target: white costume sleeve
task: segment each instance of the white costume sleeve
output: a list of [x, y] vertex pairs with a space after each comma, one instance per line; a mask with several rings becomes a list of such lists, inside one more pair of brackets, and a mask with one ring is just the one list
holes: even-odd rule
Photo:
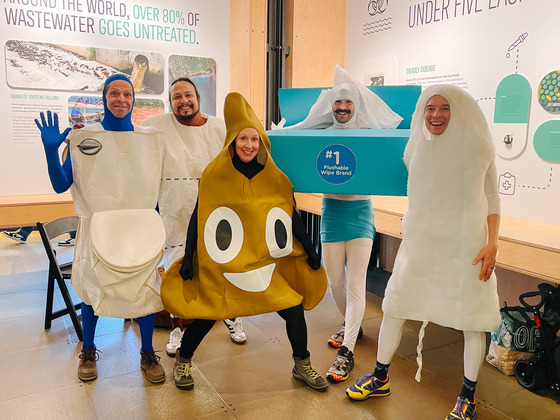
[[500, 198], [498, 190], [498, 182], [497, 171], [496, 166], [493, 160], [488, 169], [485, 179], [485, 192], [488, 202], [488, 215], [493, 214], [501, 214], [501, 207]]

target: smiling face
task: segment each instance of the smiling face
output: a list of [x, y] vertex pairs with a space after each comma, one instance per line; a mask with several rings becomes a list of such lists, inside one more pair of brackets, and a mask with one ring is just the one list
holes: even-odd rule
[[336, 120], [340, 123], [345, 123], [351, 120], [352, 116], [354, 115], [355, 109], [355, 105], [353, 101], [346, 99], [341, 99], [334, 102], [332, 106], [333, 114]]
[[240, 131], [235, 140], [235, 151], [238, 156], [243, 162], [247, 163], [253, 160], [256, 156], [259, 149], [260, 142], [260, 138], [258, 132], [255, 128], [245, 128]]
[[450, 119], [450, 106], [446, 98], [440, 95], [434, 95], [427, 102], [424, 112], [424, 121], [429, 132], [434, 135], [439, 135], [443, 134], [447, 127]]
[[170, 89], [170, 99], [172, 111], [178, 121], [186, 125], [198, 115], [200, 111], [199, 106], [199, 98], [195, 88], [191, 83], [184, 81], [178, 81]]
[[105, 100], [106, 100], [107, 107], [114, 116], [118, 118], [124, 118], [131, 110], [133, 105], [134, 95], [132, 86], [127, 81], [121, 80], [115, 80], [110, 83], [107, 88]]

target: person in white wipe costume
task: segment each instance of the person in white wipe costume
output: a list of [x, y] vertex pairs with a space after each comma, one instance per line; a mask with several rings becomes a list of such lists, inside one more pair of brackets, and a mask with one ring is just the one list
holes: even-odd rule
[[[486, 119], [476, 101], [461, 88], [450, 85], [437, 85], [426, 88], [420, 96], [412, 119], [411, 136], [404, 153], [404, 161], [409, 171], [408, 186], [409, 208], [402, 221], [403, 239], [396, 257], [394, 270], [387, 286], [382, 306], [384, 315], [379, 334], [377, 360], [374, 372], [361, 378], [345, 392], [351, 400], [363, 400], [375, 396], [386, 396], [390, 394], [388, 374], [389, 365], [401, 339], [403, 327], [406, 319], [424, 322], [420, 332], [421, 341], [427, 321], [464, 331], [464, 381], [457, 403], [446, 419], [472, 419], [475, 414], [476, 402], [474, 396], [475, 387], [486, 350], [486, 333], [495, 330], [500, 324], [499, 302], [494, 269], [497, 255], [500, 206], [493, 143]], [[421, 342], [419, 347], [417, 380], [420, 380]]]
[[[202, 172], [208, 163], [221, 152], [226, 133], [225, 123], [222, 119], [203, 114], [200, 110], [200, 95], [193, 81], [185, 77], [174, 79], [169, 88], [169, 100], [172, 112], [153, 116], [144, 121], [144, 126], [155, 127], [165, 133], [165, 146], [166, 152], [158, 207], [166, 229], [166, 242], [163, 259], [166, 271], [173, 263], [184, 255], [184, 247], [189, 221], [195, 207], [198, 195], [198, 185]], [[183, 325], [182, 319], [171, 317], [173, 327], [166, 348], [167, 355], [174, 357], [181, 342]], [[230, 332], [231, 341], [237, 344], [243, 344], [247, 341], [240, 318], [224, 321]]]
[[[366, 276], [375, 234], [373, 209], [370, 196], [342, 194], [323, 194], [320, 230], [324, 264], [335, 304], [344, 318], [341, 328], [329, 338], [328, 343], [331, 347], [338, 348], [337, 356], [333, 364], [326, 374], [328, 380], [335, 383], [345, 381], [354, 366], [354, 351], [356, 340], [362, 336], [361, 324], [366, 307]], [[337, 65], [334, 72], [333, 88], [322, 92], [305, 119], [296, 125], [282, 128], [293, 129], [317, 128], [340, 129], [365, 129], [396, 128], [402, 120], [383, 100]]]
[[[163, 133], [157, 129], [139, 127], [132, 124], [131, 117], [134, 100], [134, 89], [128, 77], [118, 74], [107, 78], [103, 92], [105, 113], [102, 122], [84, 128], [60, 133], [57, 114], [40, 114], [41, 121], [36, 120], [45, 150], [49, 174], [53, 187], [58, 194], [70, 188], [79, 222], [75, 253], [72, 270], [72, 284], [76, 294], [83, 300], [81, 312], [84, 336], [77, 376], [84, 381], [97, 379], [97, 352], [94, 342], [95, 328], [99, 316], [119, 318], [136, 318], [139, 325], [142, 343], [140, 364], [147, 380], [154, 383], [165, 382], [165, 373], [152, 347], [155, 313], [163, 309], [160, 294], [161, 280], [156, 268], [162, 256], [166, 230], [155, 209], [158, 199], [164, 156]], [[69, 134], [70, 157], [61, 165], [57, 150]]]

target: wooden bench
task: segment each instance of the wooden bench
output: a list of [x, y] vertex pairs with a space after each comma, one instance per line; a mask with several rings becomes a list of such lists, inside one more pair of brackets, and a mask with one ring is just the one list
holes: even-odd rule
[[[499, 252], [496, 266], [547, 281], [560, 284], [560, 226], [551, 225], [502, 216], [501, 221], [499, 239]], [[401, 220], [408, 207], [408, 197], [372, 196], [372, 200], [375, 217], [375, 226], [378, 233], [402, 239]], [[318, 215], [321, 215], [321, 208], [322, 194], [295, 193], [295, 197], [299, 209]]]
[[75, 215], [74, 205], [70, 193], [64, 193], [62, 194], [28, 195], [26, 196], [8, 196], [0, 197], [0, 229], [15, 228], [26, 226], [35, 226], [38, 221], [46, 223], [61, 217]]

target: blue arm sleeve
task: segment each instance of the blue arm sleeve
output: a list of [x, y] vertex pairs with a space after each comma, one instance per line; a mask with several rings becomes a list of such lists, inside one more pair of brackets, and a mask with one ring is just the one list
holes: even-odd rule
[[66, 138], [71, 129], [67, 128], [61, 133], [59, 132], [58, 115], [47, 111], [46, 119], [44, 113], [40, 113], [41, 122], [35, 118], [35, 122], [41, 132], [41, 138], [44, 148], [47, 162], [49, 177], [54, 190], [58, 193], [66, 192], [73, 182], [71, 162], [69, 158], [66, 159], [63, 165], [61, 165], [58, 153], [59, 148]]

